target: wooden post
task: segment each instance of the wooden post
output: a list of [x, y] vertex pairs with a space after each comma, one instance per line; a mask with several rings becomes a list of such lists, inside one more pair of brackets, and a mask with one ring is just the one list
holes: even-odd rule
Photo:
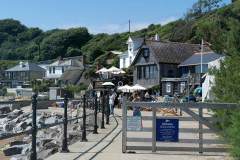
[[156, 107], [152, 107], [152, 152], [156, 152]]
[[127, 109], [126, 102], [126, 98], [124, 95], [123, 99], [122, 108], [122, 119], [123, 117], [122, 124], [122, 153], [126, 153], [127, 146], [126, 148], [127, 142]]
[[[199, 121], [199, 153], [202, 154], [203, 152], [203, 125], [201, 121]], [[199, 118], [202, 118], [203, 116], [203, 108], [201, 107], [199, 107]]]

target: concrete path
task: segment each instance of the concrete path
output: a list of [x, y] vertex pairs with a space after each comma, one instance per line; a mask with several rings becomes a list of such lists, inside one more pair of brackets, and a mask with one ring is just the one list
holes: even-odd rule
[[[119, 124], [117, 125], [113, 117], [111, 117], [111, 125], [106, 125], [106, 129], [99, 129], [99, 134], [95, 135], [89, 133], [88, 138], [89, 142], [78, 142], [70, 146], [69, 147], [70, 153], [59, 153], [55, 154], [46, 160], [72, 160], [76, 159], [81, 160], [88, 160], [92, 159], [97, 160], [163, 160], [167, 159], [172, 160], [231, 160], [227, 154], [223, 153], [217, 154], [212, 153], [210, 154], [205, 153], [199, 156], [199, 153], [189, 152], [183, 153], [185, 152], [159, 152], [153, 153], [150, 151], [136, 151], [136, 153], [127, 153], [123, 154], [122, 151], [121, 122], [122, 124], [121, 118], [117, 117], [116, 118]], [[151, 112], [142, 112], [142, 115], [151, 115]], [[192, 127], [197, 124], [191, 124], [187, 122], [186, 126]], [[117, 115], [121, 115], [121, 110], [116, 110]], [[180, 143], [176, 145], [182, 146], [185, 145]], [[112, 131], [114, 131], [110, 135], [106, 135]], [[144, 137], [144, 134], [140, 133], [140, 136]], [[149, 142], [143, 142], [144, 146]], [[211, 137], [217, 137], [216, 136], [208, 135]], [[149, 125], [148, 123], [143, 125]], [[102, 140], [99, 144], [97, 143]], [[182, 136], [187, 136], [186, 134]], [[102, 138], [107, 137], [104, 139]], [[86, 153], [84, 152], [89, 151]], [[194, 137], [196, 136], [192, 135]], [[134, 136], [136, 135], [131, 135]]]

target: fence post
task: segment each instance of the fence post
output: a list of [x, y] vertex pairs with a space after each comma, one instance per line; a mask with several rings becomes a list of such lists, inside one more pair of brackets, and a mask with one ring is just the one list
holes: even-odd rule
[[98, 130], [97, 119], [97, 114], [98, 108], [97, 95], [96, 90], [94, 96], [95, 94], [95, 104], [94, 117], [94, 129], [93, 134], [98, 134], [97, 128]]
[[102, 100], [102, 105], [101, 103], [102, 107], [102, 116], [101, 125], [101, 129], [105, 129], [104, 122], [105, 124], [104, 120], [105, 108], [105, 98], [104, 94], [105, 96], [105, 92], [104, 90], [102, 96], [101, 94], [102, 98], [101, 96]]
[[110, 125], [109, 124], [109, 120], [110, 112], [109, 97], [109, 92], [108, 90], [107, 96], [107, 100], [106, 107], [107, 105], [106, 116], [106, 124]]
[[84, 141], [87, 141], [86, 134], [86, 97], [87, 96], [83, 95], [83, 122], [82, 135], [82, 139], [80, 140]]
[[34, 93], [33, 97], [32, 95], [32, 141], [31, 156], [31, 160], [37, 160], [36, 144], [36, 137], [37, 131], [36, 118], [37, 102], [37, 93]]
[[156, 152], [156, 107], [152, 107], [152, 152]]
[[[203, 152], [203, 125], [201, 121], [199, 121], [199, 153], [202, 154]], [[203, 108], [201, 107], [199, 107], [199, 118], [200, 120], [203, 116]]]
[[127, 146], [127, 109], [126, 102], [126, 98], [124, 95], [123, 100], [123, 102], [121, 108], [122, 106], [122, 119], [123, 117], [122, 124], [122, 153], [126, 153], [127, 148], [126, 144]]
[[61, 152], [69, 152], [67, 138], [67, 133], [68, 117], [67, 112], [68, 102], [68, 98], [67, 94], [64, 94], [64, 118], [63, 120], [64, 124], [63, 139], [62, 144], [62, 148]]

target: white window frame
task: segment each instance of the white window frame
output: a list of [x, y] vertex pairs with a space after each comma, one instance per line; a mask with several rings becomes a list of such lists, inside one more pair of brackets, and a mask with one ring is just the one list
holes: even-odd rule
[[185, 89], [186, 85], [185, 82], [181, 82], [180, 85], [180, 93], [183, 93]]
[[172, 83], [168, 82], [166, 84], [166, 93], [171, 93], [171, 84]]

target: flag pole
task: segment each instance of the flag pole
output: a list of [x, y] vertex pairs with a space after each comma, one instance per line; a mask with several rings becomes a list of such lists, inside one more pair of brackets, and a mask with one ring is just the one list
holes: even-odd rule
[[203, 73], [203, 65], [202, 67], [203, 59], [203, 44], [204, 42], [202, 38], [201, 45], [201, 73]]

